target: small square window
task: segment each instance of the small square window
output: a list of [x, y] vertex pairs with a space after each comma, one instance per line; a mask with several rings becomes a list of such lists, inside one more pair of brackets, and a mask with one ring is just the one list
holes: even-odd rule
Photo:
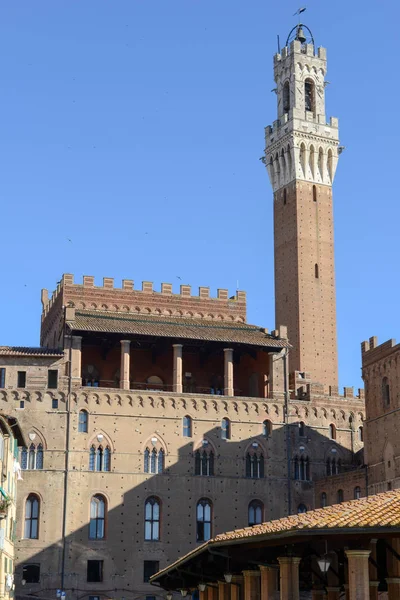
[[48, 373], [48, 380], [47, 387], [50, 389], [57, 389], [58, 385], [58, 370], [49, 370]]
[[25, 401], [23, 400], [21, 400], [19, 404], [19, 408], [22, 409], [24, 409], [25, 405]]
[[27, 583], [39, 583], [40, 581], [40, 564], [34, 563], [30, 564], [26, 564], [23, 566], [22, 573], [22, 579]]
[[87, 560], [87, 582], [103, 582], [103, 562], [105, 561], [99, 560]]
[[58, 409], [58, 399], [54, 398], [52, 400], [52, 409]]
[[0, 388], [5, 388], [5, 381], [6, 369], [4, 368], [0, 368]]
[[151, 576], [158, 572], [159, 570], [159, 561], [144, 561], [144, 569], [143, 580], [145, 583], [149, 582]]
[[26, 386], [26, 371], [18, 371], [17, 376], [17, 387], [20, 388], [25, 388]]

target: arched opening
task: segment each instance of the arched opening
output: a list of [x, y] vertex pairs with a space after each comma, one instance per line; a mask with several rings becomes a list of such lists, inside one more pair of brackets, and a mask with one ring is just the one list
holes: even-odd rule
[[263, 436], [268, 439], [270, 436], [272, 432], [272, 424], [270, 420], [265, 420], [263, 423], [262, 430], [263, 432]]
[[89, 471], [102, 471], [109, 472], [111, 465], [111, 450], [107, 445], [104, 449], [102, 445], [97, 446], [93, 443], [89, 452]]
[[324, 158], [323, 151], [322, 147], [320, 147], [318, 157], [318, 168], [321, 180], [323, 181], [324, 177]]
[[192, 420], [190, 416], [187, 416], [183, 417], [183, 437], [192, 437]]
[[354, 489], [354, 499], [360, 499], [361, 497], [361, 490], [360, 486], [356, 486]]
[[147, 389], [156, 391], [163, 390], [164, 381], [158, 376], [154, 375], [148, 377], [146, 381], [147, 385]]
[[316, 202], [317, 202], [317, 189], [316, 185], [313, 185], [313, 201]]
[[286, 151], [287, 174], [287, 178], [288, 182], [291, 181], [292, 177], [292, 158], [290, 146], [288, 144]]
[[327, 494], [324, 492], [321, 493], [320, 502], [320, 507], [323, 508], [327, 506]]
[[364, 441], [363, 438], [363, 428], [361, 425], [358, 429], [358, 440], [359, 442], [363, 442]]
[[300, 437], [304, 437], [305, 435], [305, 424], [304, 422], [300, 422], [298, 425], [299, 431], [299, 435]]
[[314, 179], [315, 173], [315, 150], [313, 145], [311, 145], [309, 151], [309, 168], [312, 176]]
[[319, 266], [316, 262], [314, 268], [314, 274], [316, 279], [319, 279]]
[[337, 503], [342, 503], [344, 500], [344, 493], [342, 489], [339, 489], [337, 492]]
[[231, 431], [230, 422], [228, 418], [223, 418], [221, 424], [221, 439], [226, 440], [230, 439], [231, 435]]
[[332, 182], [333, 178], [333, 154], [331, 149], [328, 150], [327, 159], [327, 168], [330, 181]]
[[288, 113], [290, 109], [290, 86], [289, 81], [286, 81], [283, 87], [283, 109], [284, 113]]
[[298, 505], [297, 512], [298, 514], [302, 514], [307, 512], [307, 508], [305, 504], [302, 503]]
[[158, 541], [160, 538], [160, 504], [159, 500], [155, 497], [149, 497], [145, 503], [145, 541]]
[[336, 440], [336, 426], [334, 424], [330, 424], [329, 427], [329, 436], [331, 440]]
[[300, 164], [302, 171], [303, 176], [305, 176], [306, 168], [306, 148], [304, 143], [303, 142], [300, 146]]
[[105, 524], [106, 506], [106, 502], [105, 498], [101, 495], [96, 495], [92, 497], [90, 505], [90, 514], [89, 535], [89, 539], [105, 539]]
[[88, 413], [86, 410], [82, 410], [79, 412], [78, 431], [78, 432], [82, 432], [87, 433], [88, 431]]
[[210, 500], [206, 498], [202, 498], [197, 504], [196, 511], [196, 536], [197, 542], [203, 542], [208, 541], [211, 537], [211, 528], [212, 508], [212, 504]]
[[24, 534], [24, 538], [29, 539], [38, 539], [39, 527], [39, 516], [40, 502], [38, 497], [34, 494], [30, 494], [27, 499], [25, 505], [25, 513]]
[[313, 79], [307, 78], [304, 85], [305, 105], [305, 110], [309, 112], [315, 112], [315, 85]]
[[262, 452], [257, 451], [252, 448], [246, 455], [246, 477], [255, 479], [264, 478], [264, 458]]
[[386, 407], [390, 405], [390, 390], [389, 381], [387, 377], [382, 378], [382, 396], [383, 402]]
[[264, 508], [263, 503], [259, 500], [253, 500], [249, 503], [248, 510], [248, 525], [252, 526], [263, 523], [263, 514]]
[[286, 188], [284, 188], [283, 193], [283, 204], [286, 205], [287, 201], [287, 192]]

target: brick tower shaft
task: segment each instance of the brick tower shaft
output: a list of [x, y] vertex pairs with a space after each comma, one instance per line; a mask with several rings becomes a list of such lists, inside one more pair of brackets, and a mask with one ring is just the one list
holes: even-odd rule
[[290, 371], [310, 372], [312, 379], [327, 386], [338, 386], [333, 224], [332, 203], [332, 186], [338, 158], [338, 121], [334, 117], [326, 124], [325, 101], [326, 50], [320, 47], [315, 55], [314, 44], [302, 43], [302, 39], [295, 39], [274, 57], [274, 72], [278, 105], [278, 118], [271, 127], [266, 127], [266, 153], [265, 160], [274, 193], [275, 291], [276, 325], [287, 325], [289, 338], [293, 347], [289, 356]]

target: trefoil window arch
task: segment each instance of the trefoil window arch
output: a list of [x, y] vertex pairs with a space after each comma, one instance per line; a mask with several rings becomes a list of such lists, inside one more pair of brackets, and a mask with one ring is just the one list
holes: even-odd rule
[[36, 445], [33, 443], [27, 448], [22, 448], [21, 453], [21, 458], [20, 463], [23, 470], [43, 470], [43, 445], [44, 444], [40, 443]]
[[98, 471], [109, 472], [111, 465], [111, 451], [109, 446], [104, 447], [101, 445], [95, 446], [97, 445], [93, 444], [90, 449], [89, 454], [89, 471]]
[[264, 458], [263, 454], [257, 443], [257, 445], [252, 445], [251, 449], [246, 453], [246, 477], [255, 479], [264, 478]]
[[207, 442], [205, 445], [203, 441], [203, 445], [201, 449], [196, 450], [194, 458], [195, 458], [195, 475], [206, 476], [214, 476], [214, 454], [213, 450]]

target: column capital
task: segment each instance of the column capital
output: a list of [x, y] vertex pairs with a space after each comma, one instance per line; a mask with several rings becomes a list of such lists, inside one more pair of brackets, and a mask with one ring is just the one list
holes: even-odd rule
[[387, 577], [386, 580], [387, 583], [394, 584], [400, 584], [400, 577]]
[[279, 565], [273, 566], [275, 565], [258, 565], [260, 571], [277, 571], [279, 567], [277, 566]]
[[123, 339], [125, 340], [120, 340], [121, 345], [130, 345], [131, 341], [132, 340], [127, 340]]
[[370, 587], [378, 587], [380, 583], [379, 581], [371, 581], [371, 579], [369, 583]]
[[177, 344], [172, 344], [172, 347], [175, 348], [183, 348], [183, 344], [181, 344], [175, 343]]
[[345, 550], [346, 556], [349, 557], [355, 557], [353, 558], [362, 557], [369, 557], [371, 550], [360, 549], [358, 550]]
[[227, 347], [229, 348], [224, 348], [223, 351], [226, 352], [233, 352], [233, 348], [231, 348]]
[[282, 557], [277, 557], [279, 564], [293, 564], [298, 565], [301, 561], [301, 557], [289, 556], [280, 556]]
[[244, 570], [246, 571], [242, 571], [244, 577], [259, 577], [260, 575], [260, 571], [256, 570]]

